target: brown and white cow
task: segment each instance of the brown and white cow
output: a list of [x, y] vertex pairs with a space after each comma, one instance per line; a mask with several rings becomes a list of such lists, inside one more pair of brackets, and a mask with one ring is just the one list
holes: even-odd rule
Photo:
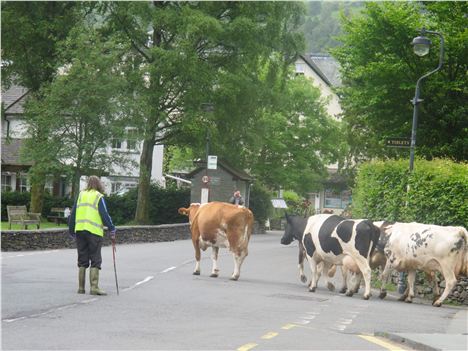
[[443, 294], [432, 305], [439, 307], [457, 283], [457, 276], [468, 273], [468, 231], [462, 227], [429, 225], [417, 223], [399, 223], [389, 224], [385, 222], [374, 222], [382, 231], [381, 238], [384, 237], [387, 242], [384, 251], [387, 258], [387, 262], [382, 277], [381, 298], [386, 296], [385, 287], [392, 269], [402, 272], [408, 272], [408, 290], [403, 296], [406, 302], [411, 302], [414, 295], [414, 286], [416, 270], [422, 270], [429, 274], [438, 270], [444, 277], [446, 284]]
[[200, 249], [204, 251], [210, 246], [212, 247], [212, 254], [211, 256], [213, 265], [212, 270], [211, 277], [218, 277], [219, 272], [217, 260], [219, 248], [224, 247], [228, 248], [232, 253], [234, 258], [234, 271], [231, 277], [232, 280], [237, 280], [240, 275], [240, 269], [243, 262], [248, 253], [248, 244], [252, 232], [254, 219], [251, 211], [244, 207], [222, 202], [212, 202], [204, 204], [193, 203], [187, 208], [179, 208], [178, 212], [189, 217], [190, 227], [191, 225], [192, 240], [195, 251], [196, 264], [193, 274], [200, 275], [200, 262], [201, 254]]

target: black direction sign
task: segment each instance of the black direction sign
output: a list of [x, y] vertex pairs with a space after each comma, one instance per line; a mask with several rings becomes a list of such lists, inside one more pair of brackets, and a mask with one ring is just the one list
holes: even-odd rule
[[411, 143], [411, 139], [409, 138], [386, 138], [385, 140], [386, 146], [391, 147], [396, 147], [405, 148], [410, 147]]

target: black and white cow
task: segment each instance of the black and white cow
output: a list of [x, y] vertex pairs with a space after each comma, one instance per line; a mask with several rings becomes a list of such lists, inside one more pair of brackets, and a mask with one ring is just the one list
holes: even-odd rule
[[369, 299], [371, 292], [370, 282], [371, 278], [371, 269], [369, 265], [369, 259], [379, 239], [380, 231], [371, 221], [363, 219], [352, 220], [331, 214], [320, 214], [309, 217], [303, 236], [303, 243], [310, 266], [312, 276], [309, 291], [315, 292], [320, 273], [317, 269], [317, 264], [323, 261], [324, 264], [323, 271], [328, 272], [332, 265], [342, 265], [343, 260], [346, 255], [350, 256], [358, 266], [363, 276], [365, 283], [364, 299]]
[[[306, 253], [302, 242], [303, 237], [306, 226], [309, 218], [297, 215], [288, 215], [287, 213], [285, 214], [286, 224], [285, 231], [280, 241], [282, 245], [287, 245], [292, 244], [293, 240], [297, 240], [299, 249], [298, 260], [299, 277], [302, 282], [305, 283], [307, 282], [307, 278], [304, 273], [304, 261]], [[336, 266], [334, 266], [327, 272], [327, 285], [328, 289], [333, 291], [334, 287], [328, 278], [333, 277], [336, 271]], [[322, 271], [323, 267], [323, 262], [320, 262], [318, 269], [318, 274], [320, 275]], [[342, 294], [347, 290], [345, 284], [341, 290]]]

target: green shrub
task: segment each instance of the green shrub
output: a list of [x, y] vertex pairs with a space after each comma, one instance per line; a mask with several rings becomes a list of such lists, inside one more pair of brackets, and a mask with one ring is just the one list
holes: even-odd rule
[[1, 221], [8, 221], [7, 210], [7, 205], [14, 206], [20, 206], [25, 205], [29, 211], [30, 209], [30, 192], [13, 192], [7, 191], [9, 192], [1, 192]]
[[[190, 189], [178, 189], [174, 187], [168, 187], [164, 189], [152, 183], [149, 194], [150, 200], [150, 223], [154, 225], [161, 224], [179, 223], [186, 222], [187, 218], [178, 214], [178, 208], [190, 205]], [[113, 220], [114, 224], [119, 225], [126, 224], [133, 221], [135, 215], [137, 200], [137, 189], [132, 189], [123, 196], [112, 195], [105, 198], [109, 212]]]
[[[408, 169], [408, 160], [384, 161], [375, 161], [363, 164], [359, 168], [353, 193], [352, 211], [355, 218], [369, 218], [373, 220], [385, 220], [409, 222], [414, 221], [428, 224], [468, 226], [468, 183], [468, 163], [456, 163], [450, 160], [440, 159], [429, 161], [417, 159], [413, 173], [410, 177]], [[406, 190], [409, 184], [409, 192]]]
[[263, 225], [273, 210], [271, 202], [271, 197], [269, 191], [263, 186], [259, 183], [255, 183], [251, 188], [250, 194], [249, 207], [253, 214], [256, 221]]

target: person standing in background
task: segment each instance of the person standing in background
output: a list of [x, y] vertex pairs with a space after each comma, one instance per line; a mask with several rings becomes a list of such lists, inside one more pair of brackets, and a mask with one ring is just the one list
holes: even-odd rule
[[230, 198], [229, 203], [237, 205], [243, 205], [244, 203], [244, 201], [241, 195], [239, 190], [237, 190], [232, 194], [234, 195]]
[[101, 250], [104, 232], [104, 225], [109, 229], [111, 238], [115, 239], [116, 230], [108, 211], [104, 199], [104, 189], [100, 179], [96, 176], [90, 176], [85, 190], [81, 191], [75, 204], [72, 209], [69, 219], [69, 229], [70, 235], [76, 239], [78, 257], [79, 279], [79, 285], [78, 294], [85, 294], [86, 269], [90, 266], [90, 295], [107, 295], [105, 291], [101, 290], [98, 286], [99, 280], [99, 273], [102, 261]]

